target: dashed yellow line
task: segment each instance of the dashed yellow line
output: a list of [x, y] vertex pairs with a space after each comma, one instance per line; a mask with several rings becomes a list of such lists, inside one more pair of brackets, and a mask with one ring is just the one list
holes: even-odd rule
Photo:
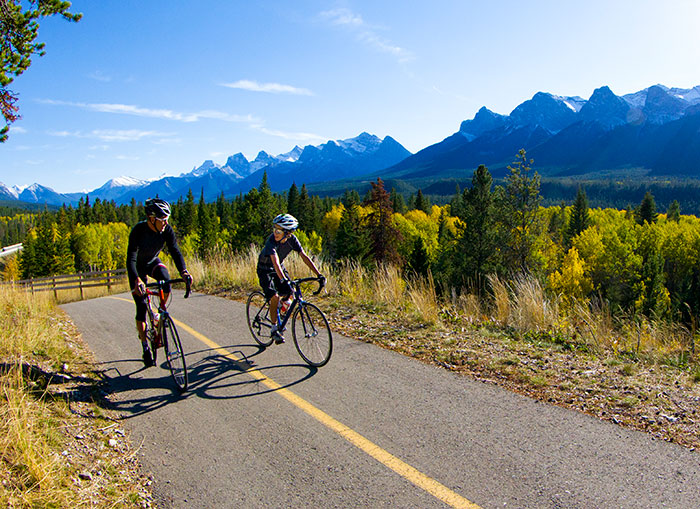
[[[426, 475], [380, 447], [324, 412], [305, 400], [268, 377], [256, 368], [246, 369], [247, 373], [327, 427], [341, 436], [358, 448], [415, 485], [452, 507], [463, 509], [480, 509], [480, 507]], [[177, 326], [225, 357], [237, 363], [243, 363], [242, 359], [179, 320], [173, 319]], [[111, 297], [120, 300], [127, 300], [115, 297]]]

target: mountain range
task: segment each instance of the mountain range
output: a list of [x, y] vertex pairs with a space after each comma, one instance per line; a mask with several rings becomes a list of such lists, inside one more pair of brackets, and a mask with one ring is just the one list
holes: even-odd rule
[[[115, 178], [89, 193], [90, 198], [126, 203], [134, 199], [141, 202], [152, 195], [175, 200], [191, 191], [198, 198], [202, 191], [206, 200], [213, 200], [223, 192], [226, 197], [232, 197], [258, 186], [265, 172], [272, 191], [285, 191], [293, 184], [306, 184], [315, 191], [355, 187], [360, 183], [380, 177], [387, 181], [423, 185], [456, 178], [467, 180], [479, 164], [487, 165], [495, 177], [504, 176], [519, 150], [524, 148], [540, 174], [554, 178], [582, 175], [603, 175], [610, 172], [641, 171], [649, 175], [700, 178], [700, 85], [690, 89], [671, 88], [656, 85], [635, 93], [617, 97], [607, 86], [596, 89], [589, 99], [566, 97], [540, 92], [518, 106], [508, 115], [501, 115], [482, 107], [473, 118], [462, 122], [457, 132], [440, 142], [412, 154], [389, 135], [382, 139], [364, 132], [352, 139], [332, 141], [317, 146], [295, 147], [288, 153], [272, 156], [262, 151], [250, 162], [240, 153], [230, 156], [222, 166], [209, 160], [187, 173], [146, 181], [131, 177]], [[85, 193], [60, 194], [37, 183], [23, 189], [7, 187], [0, 183], [0, 200], [17, 200], [31, 203], [76, 204]]]

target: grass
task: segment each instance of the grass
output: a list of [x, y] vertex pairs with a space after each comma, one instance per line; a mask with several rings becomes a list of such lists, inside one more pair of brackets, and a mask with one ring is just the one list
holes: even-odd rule
[[[116, 425], [106, 417], [97, 397], [97, 380], [89, 371], [91, 364], [89, 353], [83, 349], [71, 324], [57, 306], [52, 293], [29, 293], [6, 286], [0, 286], [0, 329], [3, 335], [0, 347], [0, 505], [4, 507], [132, 507], [144, 500], [143, 490], [134, 481], [134, 469], [124, 465], [125, 455], [116, 447], [105, 447], [100, 445], [111, 438], [123, 446], [123, 437], [117, 433]], [[72, 383], [58, 385], [50, 382], [64, 374], [70, 376]], [[96, 447], [84, 447], [91, 442]]]

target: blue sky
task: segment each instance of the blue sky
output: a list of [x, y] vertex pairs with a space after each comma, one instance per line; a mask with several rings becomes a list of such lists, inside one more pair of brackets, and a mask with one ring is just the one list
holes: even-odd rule
[[145, 179], [188, 172], [208, 158], [222, 165], [229, 155], [241, 152], [251, 161], [261, 149], [275, 156], [298, 146], [354, 137], [364, 131], [383, 137], [389, 134], [413, 153], [451, 135], [482, 106], [504, 115], [539, 91], [589, 98], [594, 89], [607, 84], [619, 96], [660, 83], [670, 87], [690, 88], [700, 84], [700, 3], [693, 0], [638, 1], [614, 0], [580, 2], [538, 1], [405, 0], [401, 1], [230, 0], [186, 2], [181, 0], [74, 0], [72, 11], [84, 13], [77, 25], [60, 19], [43, 20], [38, 34], [48, 51], [9, 87], [19, 93], [21, 118], [11, 130], [9, 141], [0, 145], [0, 181], [9, 186], [39, 183], [60, 192], [90, 191], [114, 177], [129, 176]]

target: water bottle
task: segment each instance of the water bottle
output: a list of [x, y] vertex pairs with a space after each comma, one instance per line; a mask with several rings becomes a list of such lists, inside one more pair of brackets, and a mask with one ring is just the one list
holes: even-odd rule
[[282, 314], [286, 314], [286, 313], [289, 308], [293, 299], [289, 298], [287, 299], [282, 301], [280, 305], [280, 310]]

